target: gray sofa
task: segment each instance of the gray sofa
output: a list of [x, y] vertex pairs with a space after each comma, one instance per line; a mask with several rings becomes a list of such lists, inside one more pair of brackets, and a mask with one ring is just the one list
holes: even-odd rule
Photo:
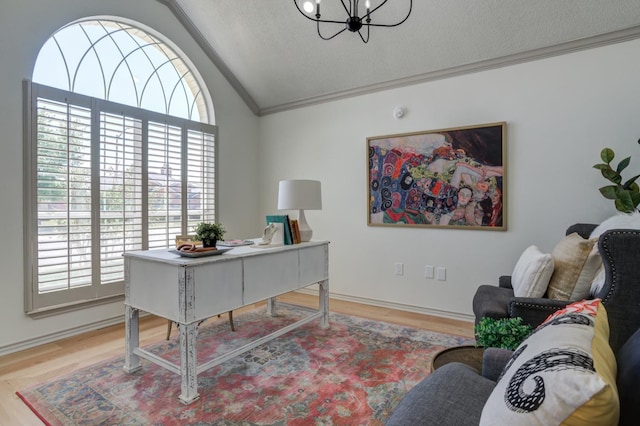
[[[453, 426], [478, 425], [483, 408], [495, 386], [501, 372], [513, 353], [507, 350], [490, 348], [484, 351], [482, 374], [467, 365], [455, 362], [442, 366], [411, 389], [399, 404], [386, 424], [388, 426], [418, 426], [422, 425], [445, 426], [449, 425]], [[616, 354], [617, 366], [617, 384], [620, 401], [620, 418], [619, 425], [637, 425], [640, 417], [640, 346], [640, 328], [627, 341]]]
[[[600, 298], [607, 311], [610, 329], [609, 342], [617, 361], [617, 381], [621, 410], [620, 425], [638, 424], [640, 416], [640, 327], [640, 230], [617, 230], [606, 231], [600, 238], [598, 244], [606, 273], [605, 286], [594, 297]], [[483, 408], [513, 352], [500, 349], [490, 348], [484, 351], [482, 372], [460, 363], [447, 364], [438, 369], [409, 391], [395, 409], [387, 424], [391, 426], [402, 425], [478, 425]], [[550, 314], [565, 307], [569, 302], [546, 299], [516, 298], [509, 284], [509, 277], [501, 277], [499, 286], [481, 286], [474, 300], [474, 310], [476, 316], [485, 315], [497, 318], [522, 316], [532, 325], [537, 326]], [[596, 225], [580, 224], [569, 228], [566, 233], [577, 232], [587, 237]]]

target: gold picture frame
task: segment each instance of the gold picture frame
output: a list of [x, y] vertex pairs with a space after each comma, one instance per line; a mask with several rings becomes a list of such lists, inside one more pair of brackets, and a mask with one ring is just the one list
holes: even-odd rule
[[410, 226], [465, 229], [506, 230], [506, 121], [478, 125], [373, 137], [367, 138], [367, 163], [368, 207], [367, 220], [369, 226]]

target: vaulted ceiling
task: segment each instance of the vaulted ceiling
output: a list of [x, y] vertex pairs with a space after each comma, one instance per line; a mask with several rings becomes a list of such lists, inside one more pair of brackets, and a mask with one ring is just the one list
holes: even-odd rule
[[[167, 6], [194, 37], [254, 112], [261, 115], [335, 99], [527, 61], [640, 37], [640, 0], [414, 0], [412, 13], [406, 22], [395, 28], [372, 28], [369, 42], [365, 45], [356, 34], [346, 31], [329, 41], [318, 38], [315, 24], [300, 15], [292, 0], [157, 0]], [[388, 22], [406, 11], [410, 0], [389, 0], [379, 11], [380, 18]], [[347, 19], [339, 0], [321, 0], [323, 18]], [[322, 27], [326, 33], [335, 32], [337, 27]], [[381, 0], [370, 0], [373, 8]]]

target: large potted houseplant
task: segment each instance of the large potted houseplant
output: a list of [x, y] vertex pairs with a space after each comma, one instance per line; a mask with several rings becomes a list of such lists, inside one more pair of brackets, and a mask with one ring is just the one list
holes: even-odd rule
[[[615, 206], [618, 211], [626, 213], [632, 213], [636, 211], [640, 202], [640, 188], [636, 181], [640, 175], [636, 175], [623, 182], [621, 173], [629, 166], [631, 157], [627, 157], [619, 162], [615, 169], [611, 166], [611, 162], [615, 158], [615, 154], [613, 150], [609, 148], [604, 148], [600, 155], [603, 162], [594, 165], [593, 167], [601, 171], [602, 176], [606, 179], [610, 181], [612, 185], [603, 186], [599, 190], [604, 197], [608, 199], [614, 200]], [[637, 141], [640, 145], [640, 140]]]
[[195, 235], [194, 239], [197, 241], [202, 241], [204, 247], [215, 247], [218, 240], [222, 240], [224, 235], [226, 231], [223, 226], [219, 223], [215, 223], [201, 222], [194, 229]]

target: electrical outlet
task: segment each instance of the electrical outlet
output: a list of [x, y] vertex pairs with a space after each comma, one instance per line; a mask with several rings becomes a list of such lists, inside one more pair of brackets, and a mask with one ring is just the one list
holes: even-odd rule
[[403, 263], [398, 262], [396, 263], [395, 264], [395, 275], [399, 275], [400, 276], [404, 274], [404, 267]]
[[424, 271], [424, 277], [428, 279], [433, 279], [434, 277], [434, 266], [430, 265], [426, 265]]
[[437, 276], [437, 280], [442, 281], [446, 281], [446, 268], [444, 267], [438, 267], [436, 270]]

